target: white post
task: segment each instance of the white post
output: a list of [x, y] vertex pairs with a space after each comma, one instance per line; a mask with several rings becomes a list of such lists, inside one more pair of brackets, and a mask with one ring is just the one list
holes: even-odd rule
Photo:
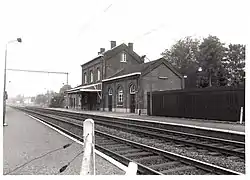
[[241, 107], [240, 114], [240, 124], [242, 124], [243, 118], [243, 107]]
[[136, 175], [137, 173], [137, 171], [138, 167], [136, 163], [132, 162], [130, 162], [128, 166], [128, 168], [125, 175]]
[[81, 173], [79, 174], [84, 175], [95, 175], [95, 161], [94, 144], [95, 140], [94, 135], [94, 121], [91, 119], [87, 119], [84, 121], [83, 132], [84, 142], [84, 146], [83, 151], [84, 149], [82, 164]]

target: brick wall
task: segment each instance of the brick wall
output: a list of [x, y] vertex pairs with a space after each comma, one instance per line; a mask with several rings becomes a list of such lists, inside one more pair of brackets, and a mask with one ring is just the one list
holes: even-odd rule
[[[82, 67], [82, 84], [85, 85], [92, 84], [94, 83], [101, 82], [102, 78], [102, 76], [100, 77], [100, 81], [97, 81], [97, 71], [98, 67], [100, 70], [100, 74], [102, 74], [102, 62], [101, 58], [99, 58], [83, 66]], [[91, 69], [93, 72], [93, 81], [94, 82], [90, 83], [90, 73]], [[87, 75], [87, 82], [88, 80], [87, 84], [84, 83], [84, 73], [88, 74]]]
[[[149, 73], [142, 77], [141, 80], [140, 84], [142, 88], [141, 89], [140, 94], [143, 99], [142, 102], [141, 108], [142, 108], [144, 113], [148, 112], [147, 111], [147, 92], [150, 92], [150, 86], [151, 78], [152, 78], [152, 92], [153, 91], [167, 90], [182, 89], [182, 79], [179, 77], [169, 69], [166, 65], [162, 64], [156, 68], [152, 70], [152, 77], [151, 76], [151, 73]], [[159, 77], [167, 77], [167, 79], [159, 79]]]
[[[106, 73], [106, 75], [105, 77], [107, 78], [113, 75], [129, 65], [136, 65], [140, 63], [132, 57], [126, 50], [124, 50], [122, 51], [117, 53], [117, 54], [110, 58], [106, 60], [105, 64], [106, 68], [106, 72], [104, 74]], [[121, 62], [122, 53], [126, 53], [127, 61], [125, 62]]]
[[[116, 80], [108, 82], [104, 82], [103, 85], [103, 101], [104, 109], [107, 110], [108, 110], [108, 92], [109, 88], [112, 88], [113, 92], [112, 99], [112, 111], [119, 112], [121, 111], [126, 112], [130, 112], [130, 94], [129, 89], [131, 84], [134, 84], [136, 87], [137, 89], [137, 81], [139, 76], [132, 76], [134, 77], [129, 77], [118, 80]], [[118, 92], [117, 90], [119, 86], [121, 86], [123, 90], [123, 106], [117, 105], [118, 97]], [[137, 99], [137, 94], [136, 97]]]

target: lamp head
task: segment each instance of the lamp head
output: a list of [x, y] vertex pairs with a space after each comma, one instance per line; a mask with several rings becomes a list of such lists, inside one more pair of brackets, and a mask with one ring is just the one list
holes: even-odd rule
[[17, 38], [17, 40], [20, 44], [22, 41], [22, 39], [21, 38]]

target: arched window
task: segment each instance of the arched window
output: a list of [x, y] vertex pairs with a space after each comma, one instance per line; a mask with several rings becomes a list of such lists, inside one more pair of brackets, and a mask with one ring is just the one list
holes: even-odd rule
[[118, 103], [121, 104], [123, 103], [123, 91], [121, 87], [118, 87], [118, 92], [117, 90], [118, 95], [117, 93], [118, 100]]
[[130, 94], [135, 94], [136, 91], [135, 86], [134, 84], [130, 85], [129, 91], [130, 89]]
[[87, 84], [87, 75], [85, 71], [84, 76], [84, 84]]
[[108, 93], [108, 95], [112, 95], [113, 93], [112, 88], [109, 88]]
[[93, 80], [93, 71], [91, 69], [90, 74], [90, 81], [92, 84]]
[[99, 81], [101, 76], [100, 70], [101, 69], [97, 68], [97, 81]]

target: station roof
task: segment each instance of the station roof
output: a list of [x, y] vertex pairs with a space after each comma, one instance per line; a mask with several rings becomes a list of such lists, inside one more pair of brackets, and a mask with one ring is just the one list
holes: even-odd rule
[[174, 73], [181, 78], [182, 78], [182, 75], [170, 64], [163, 58], [159, 58], [159, 59], [145, 63], [134, 65], [130, 65], [124, 68], [120, 71], [106, 79], [103, 80], [103, 82], [112, 80], [117, 79], [134, 75], [139, 74], [144, 75], [152, 70], [158, 66], [163, 63]]
[[101, 90], [100, 85], [102, 84], [100, 83], [95, 83], [97, 84], [84, 85], [78, 86], [69, 90], [66, 91], [66, 93], [70, 93], [85, 92], [100, 92]]

